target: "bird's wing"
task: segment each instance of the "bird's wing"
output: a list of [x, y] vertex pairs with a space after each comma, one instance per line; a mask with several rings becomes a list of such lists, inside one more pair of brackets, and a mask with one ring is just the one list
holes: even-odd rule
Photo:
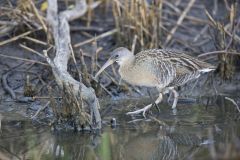
[[162, 82], [166, 82], [170, 85], [174, 85], [178, 86], [183, 84], [192, 79], [196, 78], [201, 75], [199, 74], [202, 72], [207, 72], [215, 69], [215, 67], [205, 62], [200, 61], [196, 58], [190, 56], [179, 51], [162, 49], [153, 49], [149, 50], [146, 50], [141, 52], [136, 55], [139, 59], [151, 59], [149, 60], [156, 64], [152, 66], [155, 66], [154, 70], [158, 71], [159, 77], [160, 78]]
[[165, 59], [167, 59], [176, 69], [176, 76], [173, 80], [169, 85], [170, 86], [180, 86], [191, 80], [199, 77], [201, 73], [206, 72], [208, 72], [215, 69], [215, 67], [205, 62], [203, 62], [199, 60], [198, 59], [183, 53], [177, 51], [168, 50], [165, 54]]
[[152, 50], [147, 50], [143, 51], [136, 55], [137, 56], [142, 57], [146, 56], [151, 58], [156, 59], [159, 61], [168, 61], [176, 67], [178, 73], [182, 74], [180, 73], [186, 74], [184, 73], [199, 71], [199, 72], [203, 72], [209, 69], [210, 70], [212, 70], [216, 68], [210, 64], [207, 63], [199, 60], [196, 58], [183, 53], [182, 51], [171, 50], [167, 49], [150, 49]]
[[168, 84], [172, 82], [175, 77], [176, 73], [176, 69], [175, 68], [169, 60], [169, 59], [163, 57], [162, 53], [155, 52], [159, 50], [145, 50], [139, 53], [135, 56], [136, 60], [135, 62], [141, 64], [139, 65], [144, 66], [144, 69], [147, 70], [153, 74], [156, 78], [158, 82], [159, 86], [157, 87], [162, 88], [168, 86]]

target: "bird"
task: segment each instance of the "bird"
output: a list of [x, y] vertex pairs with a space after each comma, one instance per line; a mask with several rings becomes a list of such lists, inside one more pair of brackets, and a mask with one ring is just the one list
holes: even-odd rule
[[[119, 66], [119, 73], [121, 78], [130, 84], [140, 86], [151, 87], [156, 88], [159, 92], [158, 98], [154, 102], [157, 106], [162, 100], [164, 94], [169, 93], [173, 94], [174, 98], [172, 106], [172, 109], [176, 109], [179, 93], [174, 89], [185, 84], [191, 80], [196, 79], [202, 74], [212, 71], [216, 69], [216, 67], [206, 62], [204, 62], [181, 51], [170, 49], [149, 49], [141, 51], [135, 55], [131, 51], [124, 47], [119, 47], [112, 51], [110, 58], [106, 62], [95, 75], [95, 79], [109, 66], [116, 62]], [[131, 112], [127, 112], [127, 115], [132, 115], [142, 113], [144, 117], [147, 110], [149, 110], [154, 104], [150, 104], [141, 109]]]

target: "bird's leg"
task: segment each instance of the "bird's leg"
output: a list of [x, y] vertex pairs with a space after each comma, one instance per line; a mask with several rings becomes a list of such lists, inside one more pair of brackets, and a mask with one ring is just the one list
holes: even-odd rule
[[[145, 115], [146, 111], [152, 107], [152, 104], [150, 104], [148, 105], [143, 108], [132, 112], [128, 112], [127, 115], [130, 115], [142, 113], [145, 118]], [[163, 98], [162, 93], [159, 93], [159, 96], [155, 102], [156, 105], [160, 103], [162, 100], [162, 96]]]
[[169, 92], [169, 96], [167, 101], [168, 103], [169, 105], [172, 97], [172, 92]]
[[169, 105], [172, 97], [172, 89], [174, 88], [170, 87], [168, 88], [166, 88], [163, 92], [163, 94], [168, 94], [168, 98], [167, 101]]
[[[159, 111], [157, 112], [160, 112], [160, 110], [158, 106], [154, 101], [152, 104], [152, 106], [157, 107], [155, 108]], [[153, 99], [153, 98], [151, 93], [147, 88], [147, 92], [149, 96], [151, 99], [152, 101]]]
[[174, 96], [174, 101], [172, 107], [172, 109], [176, 109], [177, 101], [178, 103], [178, 96], [179, 96], [178, 92], [174, 89], [171, 90]]

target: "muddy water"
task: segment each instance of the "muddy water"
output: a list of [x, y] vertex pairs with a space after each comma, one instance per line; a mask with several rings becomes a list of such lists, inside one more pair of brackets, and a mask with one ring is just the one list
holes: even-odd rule
[[[112, 104], [105, 105], [109, 108], [104, 113], [103, 121], [104, 127], [100, 134], [94, 133], [90, 134], [86, 133], [60, 133], [51, 131], [48, 127], [37, 122], [30, 121], [20, 115], [6, 112], [1, 113], [0, 153], [0, 159], [83, 159], [99, 159], [103, 160], [132, 159], [140, 160], [155, 159], [210, 159], [218, 157], [239, 158], [240, 142], [240, 124], [239, 126], [240, 116], [235, 107], [231, 103], [220, 98], [219, 102], [215, 105], [211, 105], [207, 106], [202, 104], [179, 104], [177, 114], [173, 113], [168, 104], [161, 104], [159, 114], [154, 108], [152, 111], [157, 114], [156, 118], [152, 118], [149, 114], [145, 120], [140, 116], [135, 117], [127, 116], [124, 113], [128, 110], [134, 109], [132, 105], [139, 104], [139, 100], [135, 103], [131, 101], [132, 106], [127, 102], [118, 101]], [[116, 118], [117, 126], [111, 129], [110, 122], [112, 118]]]

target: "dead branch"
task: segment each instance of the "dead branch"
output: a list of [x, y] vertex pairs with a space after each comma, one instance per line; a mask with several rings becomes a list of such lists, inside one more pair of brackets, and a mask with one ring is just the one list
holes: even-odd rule
[[234, 55], [239, 55], [240, 57], [240, 53], [236, 52], [233, 52], [225, 50], [221, 50], [217, 51], [214, 51], [200, 54], [199, 56], [198, 54], [198, 58], [207, 57], [205, 56], [220, 54], [226, 54], [226, 53]]
[[228, 100], [233, 103], [236, 107], [239, 113], [240, 113], [240, 109], [238, 105], [235, 101], [234, 99], [227, 97], [224, 98], [227, 100]]
[[18, 40], [18, 39], [28, 35], [32, 33], [34, 31], [28, 31], [26, 32], [21, 34], [17, 36], [11, 38], [4, 41], [0, 42], [0, 46], [4, 45], [11, 42]]
[[75, 49], [77, 47], [79, 47], [86, 44], [93, 42], [95, 40], [97, 40], [111, 35], [117, 33], [118, 30], [117, 29], [113, 29], [113, 30], [108, 31], [102, 34], [95, 37], [89, 39], [85, 41], [78, 43], [74, 45]]
[[43, 106], [41, 106], [31, 118], [32, 119], [36, 119], [40, 112], [44, 110], [46, 108], [47, 108], [50, 103], [50, 101], [49, 101]]
[[28, 36], [24, 37], [23, 38], [33, 42], [37, 44], [40, 44], [44, 46], [48, 46], [49, 44], [38, 39], [33, 38]]
[[27, 62], [40, 64], [46, 66], [50, 66], [46, 63], [45, 63], [38, 61], [27, 59], [13, 56], [9, 56], [5, 54], [0, 54], [0, 57], [3, 57], [17, 60], [26, 61]]
[[14, 99], [16, 99], [16, 95], [12, 88], [8, 85], [7, 80], [7, 78], [10, 73], [11, 72], [9, 72], [5, 73], [2, 77], [2, 85], [5, 91], [11, 95], [12, 99], [16, 100]]
[[103, 32], [104, 30], [104, 28], [96, 27], [92, 26], [88, 27], [80, 26], [70, 26], [71, 31], [88, 31]]
[[176, 24], [174, 28], [172, 28], [172, 31], [171, 29], [170, 33], [167, 37], [166, 39], [165, 46], [169, 43], [172, 38], [172, 37], [176, 31], [178, 27], [183, 21], [185, 17], [189, 11], [192, 7], [195, 1], [196, 0], [191, 0], [188, 4], [188, 5], [183, 12], [179, 18], [177, 22], [177, 26]]
[[[94, 123], [89, 125], [94, 125], [97, 129], [101, 129], [101, 119], [100, 114], [98, 109], [99, 107], [99, 103], [94, 91], [91, 87], [87, 88], [84, 84], [80, 82], [75, 80], [67, 71], [67, 66], [71, 53], [69, 45], [71, 44], [70, 33], [70, 28], [68, 22], [77, 18], [85, 14], [87, 10], [86, 0], [76, 0], [75, 7], [74, 9], [70, 10], [63, 11], [58, 14], [57, 0], [48, 0], [47, 21], [51, 28], [55, 43], [56, 53], [55, 57], [53, 61], [49, 58], [46, 58], [51, 67], [57, 83], [61, 89], [63, 89], [63, 85], [67, 85], [68, 87], [72, 86], [73, 92], [77, 97], [79, 92], [83, 100], [90, 109], [93, 116], [91, 122]], [[46, 53], [45, 51], [45, 55], [47, 55]]]

